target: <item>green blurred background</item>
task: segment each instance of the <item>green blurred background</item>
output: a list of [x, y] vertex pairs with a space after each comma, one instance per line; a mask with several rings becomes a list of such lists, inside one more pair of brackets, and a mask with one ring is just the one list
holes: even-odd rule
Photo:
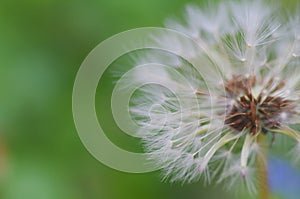
[[[72, 116], [72, 89], [76, 73], [85, 57], [97, 44], [115, 34], [133, 28], [151, 26], [162, 26], [165, 19], [174, 16], [181, 16], [186, 3], [193, 1], [181, 0], [153, 0], [149, 1], [141, 0], [101, 0], [97, 1], [69, 0], [64, 1], [54, 0], [0, 0], [0, 155], [0, 198], [7, 199], [131, 199], [142, 198], [146, 199], [161, 198], [226, 198], [226, 194], [218, 187], [205, 186], [201, 183], [188, 185], [172, 184], [160, 182], [159, 172], [144, 174], [131, 174], [119, 172], [102, 165], [89, 154], [82, 144], [75, 129]], [[111, 79], [108, 75], [101, 80], [104, 86], [98, 90], [97, 95], [99, 102], [97, 111], [108, 117], [100, 119], [113, 142], [129, 150], [140, 150], [139, 141], [123, 134], [114, 124], [110, 111], [110, 93], [113, 86]], [[288, 6], [294, 5], [292, 1], [284, 1]]]

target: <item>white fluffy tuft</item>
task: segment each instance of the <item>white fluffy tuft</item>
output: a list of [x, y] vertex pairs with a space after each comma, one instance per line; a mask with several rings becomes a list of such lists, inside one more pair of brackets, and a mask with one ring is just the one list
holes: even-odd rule
[[[163, 169], [164, 179], [173, 181], [191, 182], [203, 177], [208, 182], [214, 179], [218, 182], [226, 181], [229, 189], [243, 183], [250, 192], [256, 193], [257, 178], [254, 174], [256, 169], [255, 158], [260, 155], [261, 149], [255, 136], [251, 136], [246, 130], [239, 133], [224, 124], [224, 111], [234, 105], [234, 100], [224, 99], [224, 81], [231, 79], [233, 74], [239, 74], [255, 76], [260, 85], [252, 89], [254, 93], [271, 93], [275, 96], [284, 98], [288, 97], [299, 104], [300, 86], [299, 66], [300, 44], [300, 29], [299, 16], [293, 17], [287, 22], [283, 23], [284, 19], [280, 19], [276, 6], [259, 0], [250, 1], [220, 3], [218, 6], [211, 4], [201, 9], [194, 5], [187, 6], [184, 17], [185, 23], [168, 20], [166, 25], [190, 36], [203, 48], [203, 52], [198, 52], [187, 41], [165, 35], [157, 36], [153, 39], [162, 46], [172, 46], [175, 53], [187, 52], [187, 61], [171, 56], [167, 67], [159, 67], [150, 69], [144, 68], [136, 71], [128, 80], [127, 84], [148, 82], [149, 84], [138, 88], [139, 92], [132, 98], [130, 110], [133, 117], [140, 127], [139, 133], [143, 138], [143, 142], [150, 159]], [[157, 55], [153, 56], [151, 54], [138, 57], [135, 64], [156, 63], [164, 58], [156, 59]], [[293, 121], [287, 113], [281, 113], [277, 118], [283, 127], [289, 125]], [[284, 128], [276, 132], [298, 139], [300, 137], [299, 133], [289, 128]], [[298, 112], [293, 123], [299, 122], [299, 105], [295, 105], [295, 110]], [[284, 80], [286, 84], [276, 90], [278, 80]], [[218, 68], [220, 79], [212, 72], [211, 68]], [[299, 162], [300, 146], [299, 142], [295, 149]], [[192, 59], [198, 66], [192, 66], [188, 63]], [[202, 61], [204, 56], [208, 57], [210, 62]], [[205, 78], [196, 71], [201, 71], [206, 74]]]

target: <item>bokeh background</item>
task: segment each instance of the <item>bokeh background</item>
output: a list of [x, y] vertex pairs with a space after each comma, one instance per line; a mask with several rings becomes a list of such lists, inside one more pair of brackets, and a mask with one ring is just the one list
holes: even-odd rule
[[[181, 16], [185, 5], [191, 2], [204, 3], [200, 1], [174, 0], [91, 0], [87, 1], [79, 0], [24, 0], [0, 0], [0, 7], [0, 180], [0, 199], [134, 199], [141, 198], [145, 199], [218, 198], [233, 198], [217, 186], [205, 186], [201, 183], [186, 185], [164, 183], [160, 181], [159, 172], [155, 172], [144, 174], [129, 174], [113, 170], [101, 164], [89, 154], [82, 144], [77, 134], [72, 117], [72, 90], [75, 77], [81, 63], [87, 55], [97, 44], [113, 35], [126, 30], [139, 27], [154, 26], [162, 27], [165, 19], [169, 17]], [[115, 124], [110, 111], [110, 97], [113, 86], [112, 79], [107, 71], [97, 92], [97, 112], [105, 116], [99, 119], [110, 139], [119, 146], [132, 151], [142, 151], [138, 140], [130, 137], [121, 132]], [[297, 1], [285, 0], [282, 7], [293, 8]]]

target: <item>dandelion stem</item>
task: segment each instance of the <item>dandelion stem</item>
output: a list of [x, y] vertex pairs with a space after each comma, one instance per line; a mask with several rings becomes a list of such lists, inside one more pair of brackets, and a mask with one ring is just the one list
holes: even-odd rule
[[258, 136], [257, 141], [261, 148], [261, 152], [257, 157], [257, 161], [258, 171], [257, 169], [259, 180], [259, 198], [262, 199], [269, 199], [269, 192], [268, 179], [267, 160], [267, 151], [266, 136], [262, 133], [261, 132]]

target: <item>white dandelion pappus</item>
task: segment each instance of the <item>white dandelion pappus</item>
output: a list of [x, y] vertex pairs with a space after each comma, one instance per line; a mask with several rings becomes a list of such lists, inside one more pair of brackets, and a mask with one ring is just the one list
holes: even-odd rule
[[[203, 51], [198, 53], [190, 44], [167, 35], [155, 36], [154, 40], [162, 45], [173, 45], [176, 52], [188, 52], [189, 57], [186, 61], [170, 54], [167, 55], [172, 70], [165, 67], [148, 70], [138, 70], [128, 81], [129, 86], [131, 81], [140, 82], [162, 82], [164, 86], [156, 84], [142, 86], [137, 94], [133, 96], [130, 111], [140, 128], [139, 134], [143, 135], [143, 142], [146, 150], [150, 155], [150, 159], [163, 169], [164, 178], [172, 182], [176, 181], [189, 182], [195, 181], [202, 177], [208, 182], [214, 179], [219, 183], [224, 181], [230, 187], [236, 184], [245, 184], [248, 190], [255, 193], [257, 187], [256, 166], [256, 158], [262, 155], [262, 147], [258, 140], [259, 135], [266, 137], [271, 145], [274, 141], [272, 137], [289, 136], [295, 143], [294, 153], [299, 161], [300, 147], [300, 134], [294, 127], [299, 122], [300, 70], [299, 64], [300, 26], [299, 16], [285, 18], [278, 15], [278, 9], [272, 4], [267, 4], [262, 1], [253, 1], [231, 2], [221, 3], [217, 6], [211, 5], [201, 9], [194, 5], [187, 6], [184, 23], [168, 21], [167, 26], [184, 33], [191, 37], [202, 47]], [[138, 57], [138, 63], [156, 63], [160, 61], [156, 56], [149, 54]], [[190, 60], [197, 62], [197, 67], [189, 64]], [[196, 71], [204, 72], [205, 79]], [[179, 73], [185, 80], [178, 78]], [[211, 70], [214, 66], [218, 70]], [[212, 71], [219, 71], [218, 75]]]

